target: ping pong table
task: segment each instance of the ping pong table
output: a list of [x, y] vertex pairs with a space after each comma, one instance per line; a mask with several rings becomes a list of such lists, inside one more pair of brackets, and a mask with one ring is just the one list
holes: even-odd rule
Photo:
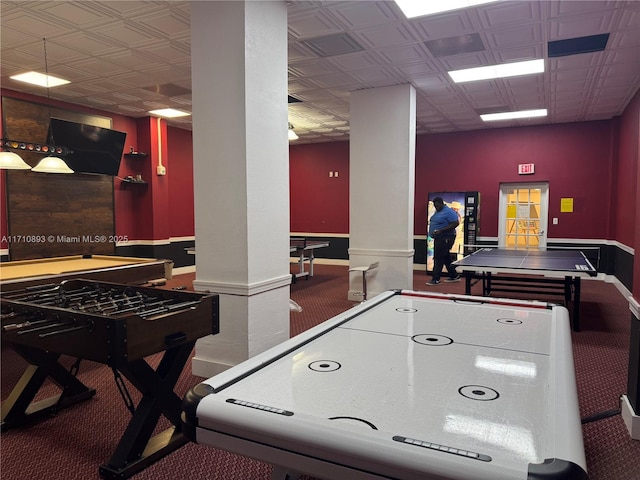
[[494, 292], [530, 293], [563, 296], [566, 306], [573, 300], [573, 314], [572, 323], [574, 331], [579, 331], [580, 297], [580, 288], [581, 278], [597, 276], [597, 272], [582, 251], [569, 249], [553, 250], [539, 250], [496, 248], [482, 248], [452, 263], [465, 277], [465, 294], [471, 295], [472, 280], [480, 280], [482, 284], [482, 296], [489, 296]]
[[560, 305], [536, 301], [477, 297], [400, 290], [385, 292], [193, 387], [182, 401], [183, 433], [199, 444], [222, 449], [274, 464], [272, 480], [293, 480], [304, 474], [327, 480], [587, 480], [587, 476], [572, 353], [568, 310]]
[[[298, 258], [299, 271], [293, 275], [294, 280], [301, 277], [307, 277], [307, 279], [314, 274], [313, 265], [315, 257], [314, 252], [316, 249], [328, 247], [330, 245], [329, 241], [323, 240], [312, 240], [302, 237], [294, 237], [290, 239], [290, 252], [292, 256]], [[309, 261], [309, 270], [305, 271], [305, 262]]]
[[[290, 239], [290, 252], [292, 256], [297, 258], [296, 262], [299, 266], [299, 271], [292, 275], [295, 282], [296, 278], [313, 276], [314, 272], [313, 268], [313, 264], [315, 257], [314, 250], [327, 247], [331, 244], [326, 240], [312, 240], [302, 237], [294, 237]], [[196, 254], [195, 246], [185, 248], [185, 251], [192, 256]], [[309, 270], [305, 271], [305, 262], [309, 262]]]

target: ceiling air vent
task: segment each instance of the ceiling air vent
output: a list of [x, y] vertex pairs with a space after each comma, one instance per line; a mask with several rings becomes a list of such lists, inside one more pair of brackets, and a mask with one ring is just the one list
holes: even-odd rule
[[424, 44], [434, 57], [439, 57], [450, 56], [465, 53], [484, 51], [485, 47], [479, 34], [476, 33], [452, 37], [451, 37], [428, 41], [425, 41]]
[[609, 33], [601, 34], [562, 40], [548, 42], [548, 54], [549, 58], [602, 51], [605, 49], [609, 37]]
[[168, 84], [157, 85], [153, 85], [148, 87], [144, 87], [144, 89], [169, 97], [174, 97], [191, 94], [193, 92], [191, 90], [172, 83], [166, 83]]
[[312, 50], [318, 55], [322, 57], [327, 57], [352, 53], [365, 50], [353, 38], [346, 33], [341, 33], [300, 41]]

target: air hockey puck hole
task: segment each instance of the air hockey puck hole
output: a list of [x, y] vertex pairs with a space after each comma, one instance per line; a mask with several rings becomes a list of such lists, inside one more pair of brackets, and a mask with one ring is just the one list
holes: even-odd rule
[[490, 401], [499, 398], [499, 393], [495, 390], [489, 387], [477, 385], [467, 385], [459, 388], [458, 392], [463, 396], [470, 399], [474, 400], [483, 401]]
[[517, 319], [511, 318], [500, 318], [496, 321], [499, 323], [501, 323], [507, 325], [519, 325], [523, 323], [522, 321]]
[[417, 309], [408, 307], [401, 307], [396, 309], [396, 311], [400, 313], [416, 313], [417, 311]]
[[412, 340], [417, 343], [424, 345], [437, 346], [442, 346], [451, 344], [454, 341], [450, 338], [442, 335], [434, 334], [417, 334], [412, 337]]
[[328, 372], [335, 371], [341, 368], [341, 364], [335, 361], [327, 360], [320, 360], [312, 362], [308, 365], [308, 368], [314, 371], [321, 372]]

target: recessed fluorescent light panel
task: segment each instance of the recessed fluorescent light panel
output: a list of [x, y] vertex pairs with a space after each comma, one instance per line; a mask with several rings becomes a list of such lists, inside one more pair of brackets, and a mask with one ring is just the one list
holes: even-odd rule
[[149, 111], [150, 114], [168, 118], [174, 118], [188, 116], [192, 115], [190, 113], [170, 108], [161, 109]]
[[544, 59], [538, 59], [527, 61], [510, 63], [490, 66], [465, 69], [447, 72], [456, 83], [468, 82], [491, 79], [512, 77], [540, 73], [544, 72]]
[[422, 16], [431, 15], [448, 11], [467, 8], [473, 6], [495, 2], [496, 0], [448, 0], [444, 1], [426, 0], [395, 0], [396, 3], [408, 19]]
[[35, 85], [42, 87], [49, 88], [67, 84], [71, 82], [54, 76], [42, 74], [37, 72], [32, 71], [17, 75], [15, 75], [10, 77], [11, 79]]
[[515, 119], [523, 118], [527, 118], [542, 117], [547, 116], [547, 109], [535, 109], [533, 110], [528, 110], [512, 112], [508, 112], [496, 113], [481, 115], [480, 116], [483, 121], [497, 121]]

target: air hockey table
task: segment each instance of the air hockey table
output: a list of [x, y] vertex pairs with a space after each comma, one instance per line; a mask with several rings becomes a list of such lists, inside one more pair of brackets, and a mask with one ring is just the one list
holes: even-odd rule
[[358, 480], [371, 479], [584, 480], [587, 476], [574, 370], [568, 313], [565, 307], [550, 303], [407, 291], [388, 291], [283, 343], [195, 386], [183, 399], [183, 432], [194, 441], [274, 464], [273, 478], [293, 479], [304, 473], [321, 479]]

